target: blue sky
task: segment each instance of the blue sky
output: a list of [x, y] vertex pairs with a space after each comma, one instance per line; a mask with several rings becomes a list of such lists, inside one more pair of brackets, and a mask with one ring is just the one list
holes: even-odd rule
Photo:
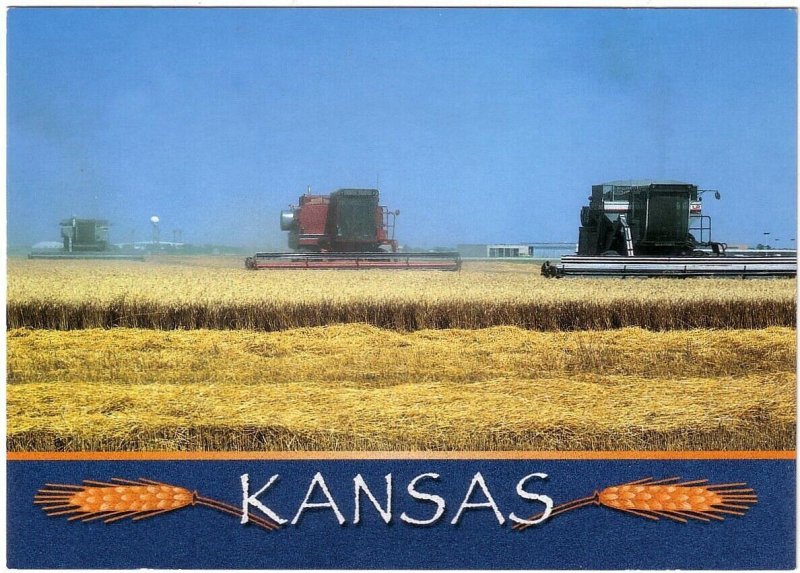
[[660, 178], [684, 180], [722, 192], [722, 201], [705, 201], [717, 241], [758, 243], [766, 230], [785, 247], [796, 234], [796, 12], [790, 10], [444, 9], [10, 9], [8, 13], [8, 245], [58, 239], [58, 220], [73, 215], [111, 219], [113, 242], [149, 239], [149, 216], [160, 215], [164, 239], [180, 228], [186, 241], [285, 249], [287, 241], [278, 224], [278, 214], [310, 185], [315, 192], [380, 185], [383, 203], [401, 211], [396, 230], [400, 243], [427, 247], [472, 242], [517, 241], [576, 241], [580, 210], [594, 184], [615, 179]]

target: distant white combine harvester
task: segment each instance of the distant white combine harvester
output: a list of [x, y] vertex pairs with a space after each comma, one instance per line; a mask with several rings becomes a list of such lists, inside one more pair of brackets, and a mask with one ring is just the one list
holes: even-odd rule
[[50, 241], [41, 242], [36, 244], [28, 256], [29, 259], [111, 259], [144, 260], [144, 256], [137, 254], [120, 252], [114, 249], [108, 241], [109, 221], [102, 219], [83, 219], [73, 216], [60, 222], [61, 244]]

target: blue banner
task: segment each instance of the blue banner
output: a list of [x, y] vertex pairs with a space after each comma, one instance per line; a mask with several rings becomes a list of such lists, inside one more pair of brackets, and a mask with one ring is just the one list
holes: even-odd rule
[[[327, 460], [104, 461], [8, 461], [8, 566], [14, 568], [287, 568], [606, 569], [788, 569], [795, 568], [795, 462], [791, 460]], [[83, 499], [105, 491], [85, 480], [118, 484], [120, 497], [131, 492], [140, 477], [171, 486], [177, 500], [185, 490], [211, 505], [189, 503], [157, 513], [125, 515], [107, 524], [108, 513], [86, 522], [63, 500], [85, 490]], [[614, 508], [610, 487], [633, 482], [646, 484], [677, 477], [664, 485], [694, 482], [709, 489], [699, 492], [732, 492], [727, 513], [664, 516], [635, 498], [635, 513]], [[527, 519], [546, 510], [547, 502], [530, 496], [546, 496], [556, 506], [597, 493], [606, 493], [573, 510], [552, 514], [541, 523], [518, 531], [512, 518]], [[242, 525], [241, 510], [246, 504], [254, 518]], [[255, 522], [275, 523], [275, 519], [286, 521], [271, 531]], [[361, 483], [356, 517], [356, 482]], [[655, 490], [639, 487], [646, 498]], [[272, 519], [257, 503], [275, 514]]]

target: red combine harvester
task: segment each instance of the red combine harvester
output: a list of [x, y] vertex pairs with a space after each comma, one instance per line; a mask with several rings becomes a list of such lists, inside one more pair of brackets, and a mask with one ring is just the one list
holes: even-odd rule
[[299, 205], [281, 213], [280, 220], [281, 229], [289, 232], [289, 247], [297, 252], [289, 253], [257, 253], [244, 261], [248, 269], [372, 269], [460, 270], [461, 262], [459, 254], [451, 252], [397, 252], [397, 243], [394, 237], [395, 220], [400, 211], [390, 211], [384, 206], [379, 205], [379, 193], [377, 189], [340, 189], [328, 195], [303, 194], [299, 199]]

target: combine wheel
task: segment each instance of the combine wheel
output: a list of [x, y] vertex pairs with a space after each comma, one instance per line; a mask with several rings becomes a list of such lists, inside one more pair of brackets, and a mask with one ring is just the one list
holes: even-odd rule
[[550, 261], [548, 259], [541, 267], [541, 276], [548, 278], [558, 277], [557, 267], [555, 265], [551, 265]]

